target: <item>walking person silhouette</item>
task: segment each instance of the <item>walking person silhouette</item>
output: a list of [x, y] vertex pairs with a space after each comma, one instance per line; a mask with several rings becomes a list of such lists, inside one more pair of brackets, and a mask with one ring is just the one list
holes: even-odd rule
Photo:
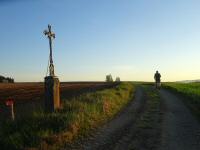
[[157, 89], [160, 89], [161, 85], [161, 76], [159, 72], [157, 70], [155, 74], [154, 73], [155, 85]]

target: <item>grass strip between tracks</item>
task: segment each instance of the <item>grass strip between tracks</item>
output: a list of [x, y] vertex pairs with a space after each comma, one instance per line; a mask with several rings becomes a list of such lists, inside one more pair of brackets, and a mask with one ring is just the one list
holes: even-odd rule
[[129, 148], [130, 150], [141, 149], [157, 149], [159, 144], [160, 144], [161, 134], [162, 113], [161, 110], [161, 99], [157, 90], [148, 85], [144, 85], [145, 97], [144, 96], [145, 102], [145, 103], [143, 107], [140, 112], [140, 117], [137, 118], [135, 124], [135, 130], [133, 138], [132, 136], [132, 141], [129, 146]]
[[97, 127], [101, 125], [111, 118], [115, 115], [130, 101], [133, 96], [134, 86], [132, 83], [127, 82], [121, 83], [117, 86], [113, 88], [95, 92], [83, 94], [79, 96], [75, 97], [71, 99], [63, 99], [63, 109], [60, 110], [53, 113], [44, 113], [42, 110], [34, 113], [31, 117], [27, 118], [22, 118], [13, 122], [8, 121], [3, 124], [0, 129], [0, 141], [1, 149], [13, 149], [11, 150], [20, 149], [58, 149], [71, 143], [76, 139], [86, 135], [90, 132], [90, 130]]

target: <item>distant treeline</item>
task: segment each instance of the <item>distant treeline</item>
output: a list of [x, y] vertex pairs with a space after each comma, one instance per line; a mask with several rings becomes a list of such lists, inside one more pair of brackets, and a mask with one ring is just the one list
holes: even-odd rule
[[0, 83], [14, 83], [14, 79], [9, 77], [5, 77], [0, 75]]

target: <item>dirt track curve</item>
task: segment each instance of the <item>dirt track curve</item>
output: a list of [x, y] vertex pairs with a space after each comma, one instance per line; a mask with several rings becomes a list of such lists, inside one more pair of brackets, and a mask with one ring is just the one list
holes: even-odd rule
[[140, 109], [143, 103], [143, 90], [139, 87], [136, 91], [136, 95], [134, 101], [131, 101], [127, 107], [116, 117], [108, 123], [103, 126], [103, 127], [99, 129], [88, 139], [76, 147], [72, 148], [73, 149], [89, 150], [93, 150], [120, 149], [127, 149], [128, 147], [127, 143], [131, 142], [132, 131], [134, 130], [134, 121], [137, 116]]
[[[134, 100], [130, 102], [128, 106], [112, 120], [99, 129], [95, 132], [86, 140], [81, 142], [71, 149], [92, 150], [134, 150], [152, 150], [156, 149], [161, 150], [200, 150], [200, 125], [198, 121], [192, 115], [188, 109], [182, 102], [179, 98], [168, 91], [163, 89], [158, 92], [161, 98], [161, 107], [162, 117], [161, 122], [159, 122], [159, 135], [153, 134], [150, 131], [150, 136], [139, 138], [137, 136], [137, 127], [135, 124], [137, 118], [141, 118], [141, 114], [145, 113], [145, 104], [148, 99], [145, 95], [147, 93], [143, 87], [139, 87], [136, 91]], [[136, 146], [131, 146], [139, 141], [136, 140], [140, 140], [143, 139], [145, 140]], [[147, 146], [149, 141], [155, 147], [143, 146], [146, 144]], [[159, 138], [159, 142], [155, 142], [155, 138]], [[152, 87], [149, 87], [150, 90], [155, 91]], [[149, 132], [149, 130], [145, 130], [141, 132]]]

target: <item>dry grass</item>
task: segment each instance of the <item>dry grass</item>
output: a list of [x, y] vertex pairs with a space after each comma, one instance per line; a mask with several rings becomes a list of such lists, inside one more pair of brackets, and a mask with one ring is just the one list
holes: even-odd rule
[[80, 95], [71, 99], [65, 99], [63, 105], [63, 109], [56, 112], [47, 114], [42, 111], [36, 112], [28, 118], [21, 119], [14, 122], [8, 122], [4, 124], [0, 130], [0, 144], [2, 149], [22, 149], [26, 148], [49, 149], [61, 149], [62, 147], [66, 147], [70, 145], [70, 143], [77, 139], [87, 135], [90, 131], [92, 129], [97, 127], [113, 117], [121, 108], [125, 106], [133, 95], [133, 91], [134, 87], [132, 83], [123, 83], [113, 88], [107, 89], [103, 89], [105, 90]]

